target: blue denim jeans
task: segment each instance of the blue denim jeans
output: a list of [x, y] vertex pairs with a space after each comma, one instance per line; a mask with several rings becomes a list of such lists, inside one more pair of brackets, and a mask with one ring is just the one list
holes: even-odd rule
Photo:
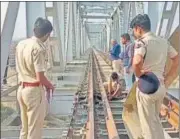
[[131, 67], [130, 69], [130, 73], [126, 73], [126, 70], [127, 66], [125, 66], [124, 69], [124, 77], [126, 84], [126, 90], [130, 90], [133, 84], [132, 81], [133, 72]]

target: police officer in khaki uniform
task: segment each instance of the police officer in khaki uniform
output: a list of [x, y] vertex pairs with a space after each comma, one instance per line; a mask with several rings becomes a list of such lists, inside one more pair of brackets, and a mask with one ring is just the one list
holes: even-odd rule
[[42, 133], [43, 124], [45, 116], [46, 111], [45, 98], [45, 93], [43, 87], [44, 85], [47, 90], [55, 89], [54, 88], [53, 86], [44, 75], [45, 69], [45, 59], [46, 49], [44, 43], [49, 37], [51, 32], [53, 28], [51, 23], [47, 20], [46, 19], [38, 18], [35, 23], [34, 26], [34, 37], [19, 42], [16, 49], [16, 68], [18, 73], [18, 77], [20, 84], [20, 86], [18, 90], [17, 97], [20, 107], [21, 114], [22, 128], [20, 134], [20, 139], [41, 139]]
[[[157, 91], [153, 92], [153, 94], [145, 94], [147, 93], [141, 91], [140, 87], [137, 87], [137, 97], [136, 95], [137, 103], [138, 113], [140, 121], [142, 133], [142, 136], [146, 139], [165, 139], [162, 126], [159, 117], [160, 108], [162, 104], [163, 99], [167, 91], [167, 87], [172, 80], [175, 75], [174, 73], [177, 72], [178, 68], [178, 54], [174, 48], [168, 43], [168, 41], [155, 35], [154, 33], [150, 32], [151, 26], [150, 20], [147, 14], [143, 15], [138, 15], [131, 21], [131, 25], [130, 25], [133, 31], [133, 34], [137, 41], [135, 45], [133, 64], [133, 68], [137, 79], [137, 81], [141, 79], [142, 75], [144, 75], [151, 72], [152, 73], [157, 77], [159, 84]], [[166, 63], [167, 57], [171, 57], [172, 63], [171, 68], [168, 73], [164, 76], [165, 65]]]

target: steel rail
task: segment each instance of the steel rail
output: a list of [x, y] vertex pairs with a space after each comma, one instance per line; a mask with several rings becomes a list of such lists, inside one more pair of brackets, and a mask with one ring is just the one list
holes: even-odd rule
[[89, 82], [88, 85], [88, 94], [89, 92], [88, 99], [88, 120], [86, 126], [87, 131], [86, 132], [86, 139], [95, 139], [95, 135], [94, 131], [95, 132], [94, 117], [94, 96], [93, 79], [94, 81], [93, 76], [93, 70], [92, 61], [93, 63], [92, 54], [90, 58], [91, 59], [90, 72], [89, 70], [88, 77]]
[[[76, 107], [77, 108], [78, 107], [78, 103], [76, 102], [75, 101], [74, 106], [71, 118], [68, 131], [67, 132], [66, 139], [72, 138], [73, 134], [73, 125], [72, 124], [74, 119], [73, 118], [77, 111]], [[90, 63], [92, 61], [88, 61], [86, 68], [85, 67], [84, 72], [79, 85], [79, 88], [81, 88], [81, 84], [82, 84], [84, 80], [84, 76], [85, 78], [88, 71], [87, 70], [89, 69]], [[78, 93], [78, 90], [77, 91]]]
[[96, 55], [94, 53], [94, 60], [96, 68], [97, 74], [97, 76], [101, 90], [102, 99], [104, 102], [105, 108], [106, 106], [107, 115], [105, 121], [106, 119], [106, 126], [108, 131], [108, 135], [109, 139], [120, 139], [115, 123], [111, 109], [109, 103], [106, 93], [105, 88], [104, 90], [103, 82], [101, 77], [100, 70], [98, 66], [98, 63]]

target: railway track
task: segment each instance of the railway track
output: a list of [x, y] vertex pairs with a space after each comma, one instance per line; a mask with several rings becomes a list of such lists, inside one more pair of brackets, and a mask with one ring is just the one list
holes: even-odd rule
[[84, 77], [84, 79], [80, 88], [81, 91], [77, 92], [76, 95], [76, 100], [74, 104], [74, 109], [73, 116], [71, 121], [69, 130], [64, 138], [69, 139], [119, 139], [123, 137], [123, 139], [128, 139], [128, 136], [124, 127], [122, 117], [122, 106], [119, 106], [120, 101], [113, 101], [109, 104], [105, 90], [103, 86], [103, 82], [105, 81], [105, 77], [101, 74], [103, 74], [100, 67], [98, 60], [93, 52], [90, 55], [89, 60]]
[[[179, 139], [179, 110], [178, 101], [180, 100], [178, 100], [171, 95], [172, 94], [167, 93], [167, 95], [165, 97], [161, 108], [160, 115], [161, 122], [164, 129], [166, 138], [171, 139]], [[106, 63], [106, 64], [110, 66], [111, 63], [109, 59], [108, 60], [108, 56], [100, 51], [98, 51], [99, 55], [100, 55], [100, 59], [103, 59]], [[111, 101], [110, 103], [112, 103]]]
[[[87, 65], [86, 70], [84, 74], [84, 78], [78, 92], [77, 91], [74, 105], [73, 114], [68, 131], [64, 135], [63, 139], [129, 139], [130, 135], [125, 126], [122, 118], [123, 104], [125, 100], [120, 100], [108, 101], [106, 93], [103, 84], [108, 78], [110, 74], [111, 70], [106, 70], [101, 67], [106, 66], [110, 69], [109, 63], [105, 56], [101, 53], [92, 50], [89, 56], [89, 61]], [[161, 115], [162, 122], [167, 138], [168, 139], [177, 139], [178, 137], [177, 127], [173, 127], [175, 126], [164, 116], [163, 118]], [[175, 111], [180, 110], [176, 107]], [[165, 100], [164, 105], [168, 102]], [[177, 125], [177, 121], [176, 122]]]

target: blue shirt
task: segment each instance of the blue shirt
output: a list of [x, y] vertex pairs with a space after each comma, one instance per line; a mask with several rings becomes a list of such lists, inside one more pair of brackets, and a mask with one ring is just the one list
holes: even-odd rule
[[134, 43], [128, 42], [130, 43], [127, 43], [125, 48], [124, 52], [123, 52], [119, 55], [120, 59], [124, 60], [123, 61], [124, 68], [125, 67], [126, 67], [130, 68], [132, 65], [132, 60], [134, 52]]
[[110, 52], [112, 60], [116, 60], [119, 59], [119, 55], [121, 52], [121, 46], [120, 45], [116, 43], [112, 48]]

